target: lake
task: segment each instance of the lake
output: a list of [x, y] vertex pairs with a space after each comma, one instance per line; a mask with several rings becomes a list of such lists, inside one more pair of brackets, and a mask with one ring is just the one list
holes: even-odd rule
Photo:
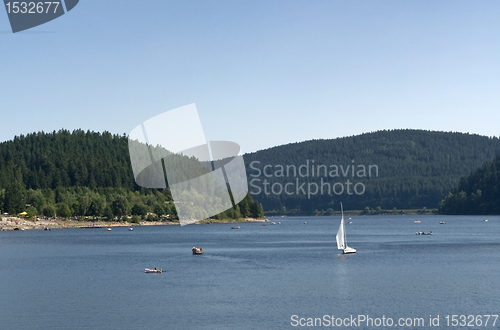
[[[128, 228], [98, 229], [66, 229], [43, 231], [0, 232], [0, 329], [139, 329], [149, 327], [172, 329], [296, 329], [307, 323], [307, 318], [339, 317], [343, 319], [363, 315], [372, 318], [400, 320], [423, 318], [425, 322], [418, 329], [433, 328], [429, 319], [439, 316], [440, 328], [445, 327], [447, 315], [478, 315], [500, 314], [500, 216], [353, 216], [346, 228], [348, 245], [357, 249], [357, 254], [343, 255], [336, 248], [335, 237], [341, 217], [283, 217], [269, 219], [282, 224], [243, 223], [238, 231], [229, 229], [235, 224], [215, 224], [183, 226], [152, 226], [136, 227], [130, 232]], [[144, 268], [163, 268], [163, 274], [144, 274]], [[203, 246], [204, 255], [191, 255], [192, 246]], [[358, 324], [357, 329], [374, 329], [376, 325]], [[487, 325], [466, 328], [492, 328], [493, 316]], [[433, 235], [414, 235], [418, 231], [433, 231]]]

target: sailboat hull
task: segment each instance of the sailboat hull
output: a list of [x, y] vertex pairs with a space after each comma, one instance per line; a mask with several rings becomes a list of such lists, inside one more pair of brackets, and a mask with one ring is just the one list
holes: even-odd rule
[[346, 246], [343, 250], [343, 254], [345, 254], [356, 253], [356, 249], [349, 247]]

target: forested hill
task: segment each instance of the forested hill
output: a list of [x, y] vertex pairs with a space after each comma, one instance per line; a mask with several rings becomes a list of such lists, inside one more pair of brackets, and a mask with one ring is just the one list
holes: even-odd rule
[[[78, 130], [72, 132], [61, 130], [57, 132], [47, 133], [42, 132], [16, 137], [11, 141], [0, 143], [0, 209], [14, 215], [26, 210], [30, 217], [39, 214], [47, 216], [90, 216], [110, 219], [133, 215], [137, 219], [156, 220], [160, 218], [175, 219], [177, 215], [169, 189], [158, 190], [154, 189], [142, 189], [135, 184], [130, 163], [127, 136], [113, 135], [108, 132], [100, 133]], [[214, 217], [219, 219], [263, 216], [262, 206], [247, 195], [237, 206]]]
[[[316, 140], [280, 146], [244, 155], [250, 190], [254, 198], [262, 203], [266, 211], [308, 214], [325, 212], [332, 208], [338, 208], [337, 201], [343, 201], [346, 209], [383, 208], [436, 208], [439, 203], [459, 182], [460, 178], [467, 175], [500, 152], [500, 139], [475, 135], [415, 130], [391, 130], [329, 140]], [[134, 182], [128, 152], [128, 141], [126, 136], [77, 130], [72, 132], [62, 130], [50, 133], [37, 133], [16, 137], [11, 141], [0, 143], [0, 193], [3, 193], [4, 211], [8, 207], [5, 193], [14, 182], [20, 182], [19, 188], [26, 189], [26, 202], [31, 205], [35, 199], [38, 208], [62, 203], [67, 204], [73, 213], [86, 214], [102, 214], [120, 195], [127, 194], [128, 204], [121, 212], [130, 212], [133, 206], [138, 204], [138, 208], [153, 210], [154, 206], [148, 198], [138, 199], [129, 194], [135, 192], [146, 196], [149, 190], [140, 189]], [[83, 187], [86, 195], [99, 190], [95, 201], [91, 197], [78, 202], [80, 192], [73, 187]], [[323, 183], [324, 191], [313, 194], [315, 183], [319, 188]], [[359, 193], [363, 187], [363, 194], [353, 193], [355, 187]], [[164, 195], [167, 201], [171, 199], [167, 191]], [[23, 203], [18, 203], [15, 209], [21, 208]], [[286, 166], [295, 166], [295, 172]], [[321, 166], [328, 171], [318, 170]], [[326, 184], [331, 190], [328, 195]]]
[[445, 214], [500, 214], [500, 154], [492, 161], [487, 162], [468, 176], [461, 179], [457, 187], [452, 190], [440, 204], [439, 209], [440, 213]]
[[113, 135], [108, 132], [101, 133], [79, 130], [72, 131], [61, 130], [57, 132], [47, 133], [43, 132], [17, 136], [12, 140], [0, 144], [0, 188], [4, 188], [12, 181], [15, 172], [19, 172], [26, 188], [38, 189], [77, 186], [84, 186], [92, 188], [101, 187], [109, 187], [134, 189], [135, 186], [130, 164], [128, 148], [128, 141], [126, 136]]
[[[262, 203], [266, 211], [305, 213], [320, 213], [332, 207], [334, 201], [343, 201], [346, 209], [360, 209], [381, 207], [385, 209], [430, 208], [437, 208], [439, 203], [458, 182], [460, 178], [469, 174], [479, 166], [500, 152], [500, 139], [461, 133], [442, 132], [418, 130], [385, 130], [355, 136], [325, 140], [315, 140], [279, 146], [245, 155], [250, 190], [255, 198]], [[303, 172], [307, 177], [293, 173], [293, 168], [287, 173], [280, 172], [280, 166], [295, 165], [297, 170], [303, 164]], [[325, 190], [308, 196], [308, 184], [312, 183], [311, 192], [315, 189], [314, 183], [320, 186], [322, 178]], [[354, 183], [362, 183], [366, 189], [364, 193], [360, 195], [353, 193]], [[330, 171], [326, 177], [323, 170], [318, 176], [318, 165], [325, 165]], [[288, 188], [287, 193], [275, 194], [287, 184]], [[329, 182], [332, 193], [328, 196], [325, 182]], [[347, 190], [347, 179], [351, 182], [351, 195]], [[312, 169], [313, 162], [316, 167], [315, 178]], [[368, 168], [372, 164], [373, 173], [368, 173]], [[266, 195], [264, 180], [268, 182]], [[342, 190], [341, 184], [344, 188], [343, 194], [335, 194]], [[278, 183], [273, 192], [272, 183]], [[306, 166], [311, 170], [308, 174], [305, 170]], [[270, 165], [264, 174], [265, 165]], [[304, 182], [303, 190], [298, 188]], [[336, 193], [332, 191], [336, 183]], [[358, 193], [363, 186], [358, 185]], [[378, 168], [378, 176], [374, 172]]]

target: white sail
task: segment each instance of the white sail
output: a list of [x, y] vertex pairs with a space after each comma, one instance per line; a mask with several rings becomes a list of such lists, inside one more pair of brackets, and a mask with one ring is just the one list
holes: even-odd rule
[[342, 213], [342, 215], [341, 221], [336, 237], [337, 245], [338, 249], [339, 249], [343, 250], [345, 247], [345, 235], [344, 230], [345, 232], [344, 225], [344, 218]]
[[336, 237], [337, 245], [338, 249], [343, 250], [344, 255], [345, 254], [356, 253], [356, 249], [347, 246], [345, 231], [344, 217], [343, 212], [343, 208], [342, 203], [340, 203], [341, 207], [341, 221]]

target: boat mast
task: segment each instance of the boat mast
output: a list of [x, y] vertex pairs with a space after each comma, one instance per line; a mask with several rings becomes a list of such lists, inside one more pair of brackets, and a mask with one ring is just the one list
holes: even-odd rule
[[345, 229], [345, 225], [343, 211], [343, 207], [342, 202], [340, 202], [341, 208], [342, 217], [341, 220], [343, 228], [344, 244], [344, 248], [348, 247], [347, 246], [346, 235]]

